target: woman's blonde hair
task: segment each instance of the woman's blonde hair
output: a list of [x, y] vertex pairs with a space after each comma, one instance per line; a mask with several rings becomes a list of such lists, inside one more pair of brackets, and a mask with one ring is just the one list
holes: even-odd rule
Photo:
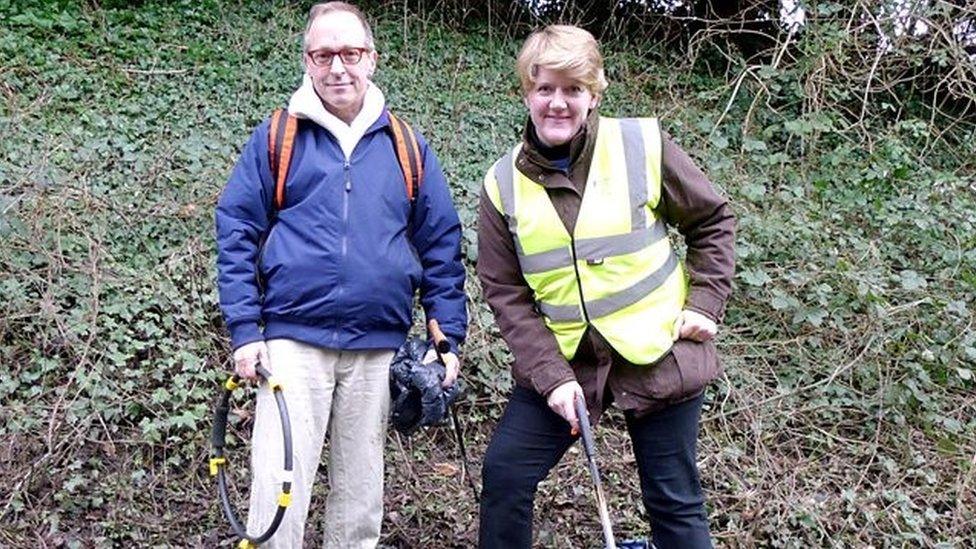
[[521, 83], [523, 93], [528, 93], [533, 87], [539, 67], [560, 72], [581, 83], [596, 97], [601, 97], [608, 84], [604, 72], [603, 59], [596, 40], [591, 33], [578, 27], [567, 25], [551, 25], [534, 32], [527, 38], [517, 58], [516, 67]]

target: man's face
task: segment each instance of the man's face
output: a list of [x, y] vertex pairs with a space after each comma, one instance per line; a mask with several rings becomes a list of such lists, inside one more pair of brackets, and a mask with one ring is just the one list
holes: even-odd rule
[[598, 99], [581, 83], [560, 72], [544, 68], [539, 68], [533, 86], [525, 96], [524, 101], [528, 109], [538, 137], [543, 144], [551, 147], [561, 145], [571, 140], [584, 124], [590, 110], [597, 105]]
[[[306, 50], [303, 60], [314, 87], [328, 111], [349, 124], [360, 111], [370, 79], [376, 66], [377, 53], [368, 49], [365, 30], [357, 17], [350, 12], [336, 11], [317, 17], [308, 32]], [[357, 63], [351, 63], [342, 59], [355, 56], [356, 49], [362, 53]], [[323, 66], [317, 66], [314, 60], [319, 61]], [[331, 57], [331, 62], [323, 61]]]

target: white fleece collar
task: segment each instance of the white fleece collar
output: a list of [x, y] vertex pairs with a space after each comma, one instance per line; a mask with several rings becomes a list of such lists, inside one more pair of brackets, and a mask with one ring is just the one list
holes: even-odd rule
[[290, 100], [288, 107], [289, 113], [297, 117], [311, 120], [329, 131], [338, 141], [348, 161], [356, 145], [363, 136], [368, 128], [379, 118], [385, 108], [385, 98], [380, 89], [371, 82], [368, 85], [361, 110], [350, 125], [346, 123], [326, 110], [320, 98], [315, 91], [310, 76], [305, 73], [301, 86], [295, 91]]

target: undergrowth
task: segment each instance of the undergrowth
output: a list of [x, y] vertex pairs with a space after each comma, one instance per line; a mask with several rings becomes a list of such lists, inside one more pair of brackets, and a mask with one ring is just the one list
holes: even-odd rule
[[[231, 540], [206, 469], [210, 409], [229, 367], [228, 342], [217, 307], [212, 228], [215, 201], [247, 135], [297, 87], [303, 10], [286, 3], [162, 2], [0, 2], [0, 269], [0, 545], [13, 547], [142, 545], [227, 546]], [[976, 536], [976, 398], [973, 393], [976, 362], [976, 204], [971, 121], [949, 125], [910, 106], [895, 113], [878, 103], [857, 120], [830, 99], [843, 96], [847, 83], [823, 78], [816, 61], [835, 55], [843, 28], [802, 35], [796, 63], [750, 66], [711, 44], [684, 56], [641, 44], [607, 43], [609, 90], [601, 112], [614, 116], [655, 115], [731, 200], [738, 218], [736, 290], [719, 340], [727, 375], [708, 391], [699, 456], [715, 542], [725, 547], [913, 546], [966, 547]], [[511, 384], [505, 350], [475, 281], [477, 199], [483, 173], [519, 137], [524, 115], [512, 64], [520, 39], [501, 28], [475, 24], [464, 31], [392, 2], [370, 8], [381, 54], [377, 80], [392, 108], [426, 134], [443, 162], [463, 222], [471, 321], [462, 374], [472, 389], [461, 409], [470, 452], [478, 463]], [[463, 482], [450, 432], [434, 428], [409, 440], [390, 434], [384, 544], [401, 547], [471, 546], [477, 535], [477, 507]], [[601, 537], [581, 457], [574, 449], [540, 489], [535, 513], [539, 545], [596, 546]], [[612, 412], [598, 432], [607, 490], [621, 537], [648, 534], [629, 448], [619, 415]], [[245, 487], [250, 402], [239, 400], [230, 437], [235, 485]], [[314, 504], [308, 536], [316, 536], [322, 513]], [[315, 501], [328, 489], [323, 475]]]

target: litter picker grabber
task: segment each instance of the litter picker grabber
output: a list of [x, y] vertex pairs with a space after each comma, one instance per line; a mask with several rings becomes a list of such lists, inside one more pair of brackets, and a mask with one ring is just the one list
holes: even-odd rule
[[653, 548], [653, 545], [642, 539], [622, 541], [618, 543], [615, 539], [599, 472], [596, 461], [596, 455], [594, 439], [585, 403], [582, 397], [577, 396], [574, 402], [580, 428], [580, 434], [586, 455], [591, 476], [594, 483], [599, 515], [606, 549], [646, 549]]
[[[473, 495], [476, 502], [480, 502], [480, 495], [472, 476], [465, 444], [460, 424], [457, 415], [455, 405], [452, 403], [449, 409], [456, 438], [462, 458], [462, 474], [467, 480]], [[446, 362], [444, 361], [443, 354], [450, 352], [450, 346], [436, 319], [430, 319], [428, 323], [428, 330], [433, 340], [435, 352], [439, 361], [446, 366]]]
[[274, 395], [279, 413], [283, 437], [283, 450], [284, 478], [281, 492], [278, 497], [278, 507], [271, 523], [265, 531], [259, 535], [249, 535], [237, 516], [230, 501], [225, 471], [227, 460], [224, 454], [225, 438], [231, 393], [240, 386], [240, 377], [234, 374], [225, 382], [223, 391], [214, 412], [215, 416], [211, 439], [213, 451], [209, 464], [210, 474], [217, 477], [218, 490], [224, 514], [237, 536], [241, 538], [238, 549], [248, 549], [257, 547], [272, 537], [282, 521], [284, 514], [291, 502], [291, 482], [293, 467], [292, 438], [290, 421], [281, 385], [266, 369], [259, 365], [255, 369], [259, 376], [265, 379]]

